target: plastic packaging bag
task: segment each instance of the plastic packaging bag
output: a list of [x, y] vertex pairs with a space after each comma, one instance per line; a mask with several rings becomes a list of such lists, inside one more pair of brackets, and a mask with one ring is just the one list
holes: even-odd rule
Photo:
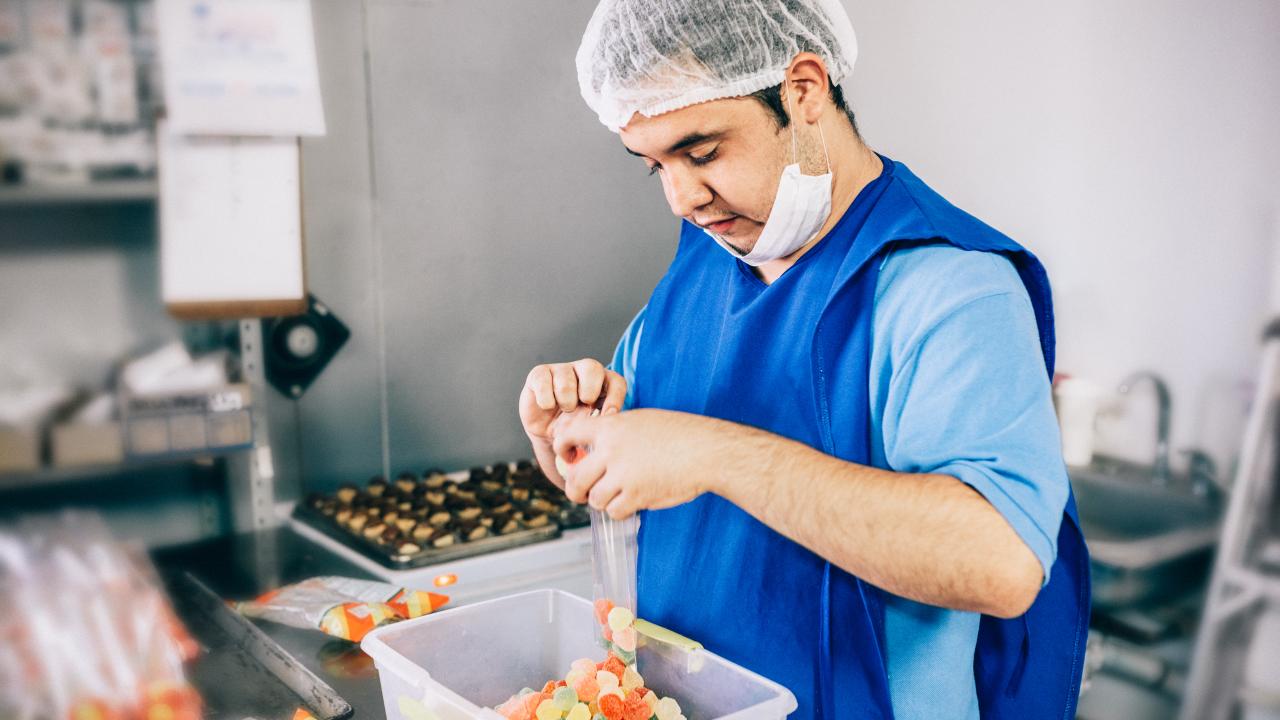
[[0, 606], [8, 609], [0, 619], [0, 717], [20, 719], [100, 717], [125, 719], [163, 717], [175, 720], [198, 720], [201, 713], [201, 698], [185, 680], [183, 664], [200, 650], [175, 615], [150, 564], [141, 550], [114, 542], [100, 518], [90, 514], [68, 512], [58, 517], [26, 519], [13, 528], [0, 527]]
[[332, 576], [320, 576], [268, 592], [251, 601], [236, 603], [235, 608], [243, 615], [306, 629], [319, 629], [329, 635], [358, 643], [371, 630], [386, 623], [426, 615], [445, 605], [450, 600], [447, 596], [429, 592], [411, 590], [380, 582]]

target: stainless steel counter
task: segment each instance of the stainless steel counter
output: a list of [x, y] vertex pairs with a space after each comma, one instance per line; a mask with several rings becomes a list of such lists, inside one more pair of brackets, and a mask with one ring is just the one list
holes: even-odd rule
[[[222, 538], [156, 552], [153, 557], [162, 574], [170, 576], [186, 571], [191, 573], [222, 597], [229, 599], [247, 599], [270, 589], [318, 575], [341, 575], [350, 577], [373, 578], [367, 571], [319, 547], [285, 527], [276, 530]], [[336, 690], [354, 709], [353, 718], [385, 720], [379, 682], [372, 661], [351, 643], [327, 637], [318, 631], [296, 629], [268, 622], [256, 622], [257, 626], [285, 650]], [[255, 682], [252, 676], [241, 679], [246, 686]], [[260, 715], [260, 720], [276, 720], [270, 715]]]

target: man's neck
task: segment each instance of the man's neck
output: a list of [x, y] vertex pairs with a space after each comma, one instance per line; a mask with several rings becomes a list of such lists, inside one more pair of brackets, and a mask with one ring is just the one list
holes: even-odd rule
[[883, 168], [882, 160], [857, 137], [850, 134], [849, 141], [838, 148], [832, 146], [830, 155], [832, 166], [832, 210], [830, 216], [812, 240], [790, 255], [780, 259], [764, 263], [752, 270], [766, 284], [771, 284], [806, 253], [824, 239], [844, 215], [863, 188], [879, 176]]

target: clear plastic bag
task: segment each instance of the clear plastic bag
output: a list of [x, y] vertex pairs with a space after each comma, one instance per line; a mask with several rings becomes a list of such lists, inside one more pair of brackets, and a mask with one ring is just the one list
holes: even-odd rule
[[638, 640], [634, 626], [637, 603], [637, 533], [640, 519], [635, 514], [623, 520], [615, 520], [606, 513], [592, 508], [591, 513], [593, 560], [593, 590], [596, 618], [599, 625], [600, 641], [610, 651], [630, 666], [635, 664], [635, 653]]

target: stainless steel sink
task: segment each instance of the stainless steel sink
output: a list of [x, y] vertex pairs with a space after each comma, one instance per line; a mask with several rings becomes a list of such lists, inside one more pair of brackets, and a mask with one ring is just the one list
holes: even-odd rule
[[1102, 608], [1129, 606], [1159, 599], [1172, 600], [1204, 584], [1218, 535], [1221, 503], [1192, 494], [1184, 477], [1173, 476], [1167, 486], [1154, 484], [1152, 467], [1100, 456], [1089, 467], [1069, 468], [1085, 538], [1090, 551], [1094, 606]]

